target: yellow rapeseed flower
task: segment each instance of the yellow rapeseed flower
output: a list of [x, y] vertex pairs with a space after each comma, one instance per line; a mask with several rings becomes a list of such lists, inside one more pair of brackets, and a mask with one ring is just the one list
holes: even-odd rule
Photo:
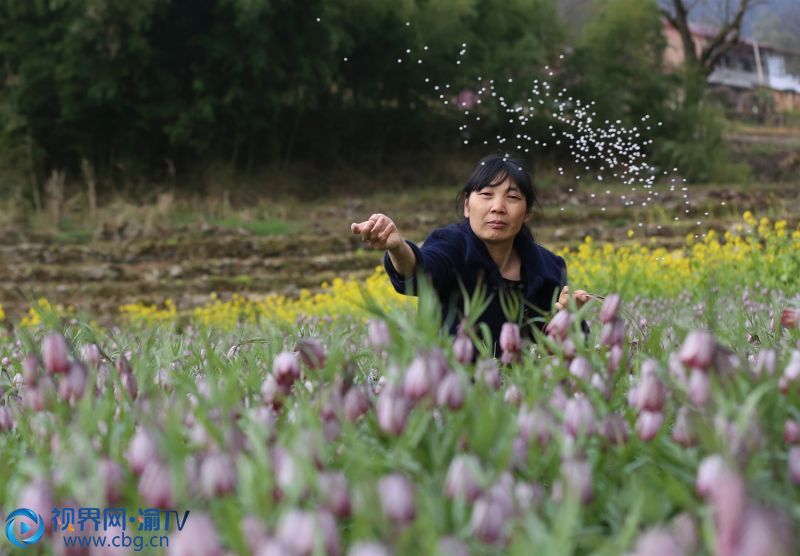
[[[682, 246], [671, 249], [633, 243], [618, 246], [607, 242], [596, 244], [589, 235], [575, 248], [562, 247], [557, 253], [566, 259], [572, 283], [583, 289], [602, 294], [624, 288], [639, 295], [671, 297], [683, 291], [711, 283], [722, 286], [740, 283], [750, 277], [763, 283], [771, 279], [770, 268], [781, 268], [780, 273], [773, 277], [775, 283], [800, 274], [800, 228], [787, 237], [785, 220], [771, 225], [767, 219], [756, 220], [749, 210], [743, 217], [750, 228], [757, 227], [758, 234], [748, 233], [739, 223], [721, 236], [710, 229], [699, 242], [692, 234], [687, 235]], [[120, 306], [120, 313], [130, 323], [146, 325], [174, 323], [181, 318], [210, 327], [232, 329], [244, 323], [257, 324], [266, 322], [293, 327], [309, 318], [334, 318], [349, 317], [365, 321], [368, 317], [363, 307], [363, 290], [385, 310], [401, 306], [416, 306], [417, 298], [396, 294], [381, 265], [365, 278], [339, 277], [322, 283], [317, 292], [305, 288], [295, 297], [273, 293], [257, 296], [234, 295], [227, 300], [212, 292], [207, 302], [180, 314], [171, 298], [158, 305], [137, 303]], [[42, 322], [38, 308], [31, 308], [20, 324], [35, 327]], [[42, 311], [53, 311], [57, 314], [71, 313], [71, 308], [53, 307], [43, 298], [38, 304]], [[5, 317], [0, 306], [0, 321]]]

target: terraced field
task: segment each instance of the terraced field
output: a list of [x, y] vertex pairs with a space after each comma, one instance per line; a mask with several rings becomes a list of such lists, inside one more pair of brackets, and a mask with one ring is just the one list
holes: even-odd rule
[[[73, 239], [16, 228], [0, 229], [0, 303], [11, 317], [25, 311], [33, 299], [43, 296], [55, 303], [70, 304], [99, 316], [115, 314], [120, 305], [136, 301], [159, 303], [170, 297], [181, 308], [205, 302], [213, 291], [223, 298], [237, 292], [252, 296], [274, 291], [291, 295], [303, 288], [313, 290], [336, 276], [367, 276], [381, 261], [381, 253], [363, 249], [359, 239], [349, 234], [349, 224], [379, 211], [391, 215], [408, 239], [421, 242], [432, 228], [455, 221], [455, 188], [424, 189], [397, 195], [382, 193], [367, 198], [339, 197], [305, 206], [301, 200], [285, 200], [273, 208], [291, 231], [263, 236], [244, 228], [203, 223], [139, 226], [133, 221], [101, 226], [87, 234]], [[590, 234], [595, 240], [619, 243], [636, 240], [654, 245], [679, 245], [687, 234], [710, 228], [723, 232], [747, 210], [774, 218], [787, 218], [791, 227], [797, 224], [800, 184], [690, 187], [687, 192], [660, 187], [658, 199], [642, 207], [646, 195], [617, 188], [586, 187], [573, 193], [564, 188], [542, 191], [542, 209], [533, 225], [538, 241], [551, 248], [574, 245]], [[673, 217], [682, 205], [691, 207], [693, 216], [674, 222]], [[622, 206], [621, 194], [634, 204], [627, 208]], [[632, 228], [634, 239], [627, 237]]]

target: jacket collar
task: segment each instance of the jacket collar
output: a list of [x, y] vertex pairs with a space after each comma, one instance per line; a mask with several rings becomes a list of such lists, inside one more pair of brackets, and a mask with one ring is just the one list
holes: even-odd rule
[[[536, 244], [531, 235], [523, 229], [517, 235], [514, 240], [514, 244], [520, 257], [524, 275], [526, 297], [531, 298], [546, 279], [558, 285], [561, 281], [559, 270], [545, 260], [542, 254], [542, 248]], [[502, 276], [498, 266], [491, 257], [485, 244], [473, 231], [467, 218], [458, 224], [466, 240], [465, 262], [471, 267], [479, 267], [485, 269], [488, 281], [497, 287], [502, 283]]]

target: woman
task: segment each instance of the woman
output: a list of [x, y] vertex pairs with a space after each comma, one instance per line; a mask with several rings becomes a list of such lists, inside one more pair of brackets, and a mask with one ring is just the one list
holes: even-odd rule
[[[416, 276], [421, 269], [429, 276], [441, 302], [443, 322], [455, 335], [460, 319], [457, 312], [463, 305], [460, 281], [470, 297], [482, 280], [493, 299], [480, 318], [491, 330], [495, 354], [502, 324], [507, 320], [500, 301], [500, 290], [519, 293], [526, 303], [525, 320], [536, 317], [536, 308], [542, 315], [550, 312], [555, 292], [561, 290], [555, 307], [558, 311], [566, 307], [570, 294], [567, 285], [566, 263], [563, 259], [536, 243], [527, 225], [537, 201], [536, 193], [530, 176], [519, 161], [501, 155], [491, 155], [480, 161], [458, 197], [458, 209], [463, 208], [464, 221], [433, 230], [421, 247], [403, 238], [393, 221], [384, 214], [373, 214], [367, 221], [351, 224], [351, 231], [373, 248], [387, 250], [384, 259], [385, 269], [396, 291], [405, 294], [416, 294]], [[579, 307], [590, 298], [586, 292], [579, 290], [573, 295]]]

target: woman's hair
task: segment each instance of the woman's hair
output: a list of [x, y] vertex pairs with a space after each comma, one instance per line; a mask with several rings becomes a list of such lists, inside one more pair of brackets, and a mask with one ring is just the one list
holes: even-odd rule
[[479, 191], [488, 186], [500, 184], [508, 177], [519, 187], [526, 201], [526, 211], [530, 210], [535, 206], [539, 206], [536, 190], [531, 177], [521, 161], [504, 155], [489, 155], [482, 159], [478, 164], [457, 197], [457, 214], [462, 217], [464, 203], [471, 193]]

